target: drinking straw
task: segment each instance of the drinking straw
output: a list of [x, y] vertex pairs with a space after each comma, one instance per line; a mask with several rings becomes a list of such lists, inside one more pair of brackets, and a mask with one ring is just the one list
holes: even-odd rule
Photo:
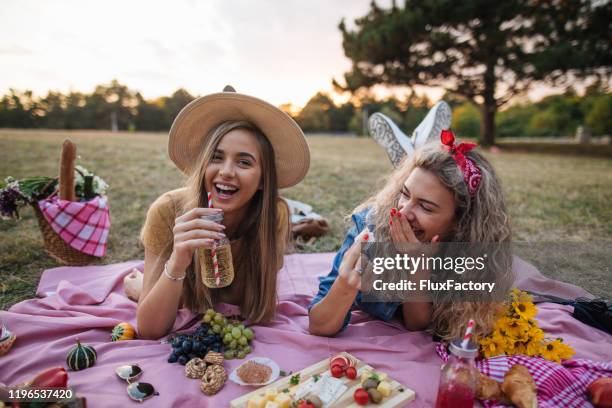
[[[218, 287], [220, 284], [220, 275], [218, 265], [218, 260], [216, 250], [216, 241], [213, 241], [213, 244], [211, 250], [212, 259], [214, 272], [215, 282]], [[211, 193], [209, 191], [207, 195], [208, 199], [208, 206], [209, 208], [213, 208]]]
[[472, 336], [472, 334], [475, 323], [474, 319], [470, 319], [467, 325], [466, 331], [462, 342], [462, 348], [467, 348], [469, 342]]

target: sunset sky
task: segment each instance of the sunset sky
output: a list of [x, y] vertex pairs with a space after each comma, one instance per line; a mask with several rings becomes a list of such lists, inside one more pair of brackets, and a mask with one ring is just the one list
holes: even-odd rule
[[[350, 68], [350, 61], [344, 56], [338, 24], [344, 16], [351, 26], [353, 20], [367, 12], [371, 0], [287, 0], [141, 1], [109, 0], [102, 2], [75, 0], [3, 0], [0, 6], [0, 93], [5, 93], [10, 88], [34, 90], [36, 96], [43, 96], [48, 90], [92, 92], [96, 84], [108, 83], [114, 78], [150, 99], [170, 94], [181, 86], [197, 96], [219, 91], [229, 82], [239, 91], [257, 96], [277, 105], [290, 102], [301, 107], [317, 90], [332, 91], [331, 78], [341, 79], [342, 73]], [[420, 89], [435, 100], [441, 96], [441, 90]], [[391, 1], [379, 0], [378, 4], [385, 6]]]

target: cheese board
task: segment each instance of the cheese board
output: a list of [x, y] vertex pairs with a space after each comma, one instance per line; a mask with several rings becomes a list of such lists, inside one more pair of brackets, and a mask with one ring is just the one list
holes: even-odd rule
[[[230, 408], [290, 408], [294, 407], [335, 408], [353, 408], [364, 406], [362, 399], [361, 404], [357, 403], [358, 396], [354, 393], [359, 389], [364, 390], [364, 384], [372, 386], [366, 394], [370, 393], [370, 399], [365, 406], [388, 408], [404, 407], [415, 398], [415, 392], [348, 353], [344, 352], [330, 359], [325, 359], [289, 376], [284, 377], [271, 384], [265, 386], [235, 399], [230, 402]], [[344, 368], [346, 375], [336, 373], [332, 374], [333, 365], [339, 364], [334, 361], [342, 355], [356, 368], [356, 373], [348, 374], [350, 370], [346, 371], [348, 365]], [[300, 401], [305, 401], [314, 395], [318, 401], [311, 405], [299, 405]], [[380, 399], [378, 403], [373, 402], [372, 398]], [[381, 395], [372, 397], [372, 393]], [[379, 391], [372, 391], [373, 387]], [[377, 385], [374, 387], [373, 379]]]

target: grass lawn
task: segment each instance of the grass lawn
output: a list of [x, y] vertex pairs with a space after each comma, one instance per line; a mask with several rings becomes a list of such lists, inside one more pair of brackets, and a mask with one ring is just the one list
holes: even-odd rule
[[[516, 240], [532, 242], [552, 241], [598, 243], [597, 262], [587, 267], [574, 266], [545, 271], [555, 278], [582, 286], [597, 295], [606, 296], [612, 293], [612, 283], [609, 254], [601, 257], [601, 251], [607, 252], [612, 235], [612, 160], [603, 158], [560, 156], [537, 153], [488, 154], [503, 182], [511, 215]], [[138, 235], [150, 203], [163, 192], [181, 186], [183, 177], [166, 156], [167, 135], [159, 133], [116, 133], [89, 131], [32, 131], [0, 130], [0, 177], [12, 176], [19, 178], [28, 176], [57, 174], [61, 142], [68, 136], [78, 145], [79, 163], [101, 176], [112, 186], [109, 192], [112, 222], [107, 255], [101, 263], [109, 263], [143, 258], [143, 250], [138, 241]], [[345, 218], [355, 206], [380, 186], [391, 167], [384, 152], [371, 139], [321, 136], [308, 137], [312, 158], [310, 171], [304, 183], [282, 192], [285, 196], [309, 203], [321, 214], [330, 220], [332, 232], [302, 251], [312, 252], [335, 251], [340, 247], [347, 225]], [[42, 238], [32, 211], [27, 208], [22, 211], [22, 220], [0, 221], [0, 309], [5, 310], [18, 301], [33, 297], [42, 270], [58, 265], [42, 250]], [[540, 262], [546, 263], [546, 254], [540, 254]]]

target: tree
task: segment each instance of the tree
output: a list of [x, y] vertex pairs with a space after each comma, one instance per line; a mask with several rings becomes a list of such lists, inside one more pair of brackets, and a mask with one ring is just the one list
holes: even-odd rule
[[479, 128], [479, 113], [477, 108], [470, 102], [464, 102], [463, 104], [459, 105], [453, 110], [452, 119], [453, 127], [461, 138], [473, 138], [477, 137]]
[[496, 111], [513, 97], [526, 92], [537, 82], [566, 86], [577, 79], [598, 75], [609, 83], [612, 63], [611, 36], [612, 2], [584, 0], [509, 0], [505, 1], [469, 0], [458, 2], [447, 0], [406, 0], [402, 9], [393, 2], [391, 9], [382, 9], [373, 2], [369, 11], [365, 16], [355, 20], [355, 29], [349, 30], [343, 20], [340, 24], [345, 54], [353, 62], [352, 70], [344, 74], [345, 85], [335, 84], [351, 91], [379, 84], [407, 86], [422, 85], [443, 87], [449, 92], [461, 95], [480, 107], [482, 144], [494, 145]]
[[326, 94], [322, 92], [319, 92], [312, 97], [310, 99], [298, 115], [296, 121], [305, 132], [313, 132], [330, 131], [330, 121], [331, 121], [329, 112], [334, 106], [332, 99]]
[[586, 118], [586, 123], [592, 128], [594, 135], [612, 135], [612, 93], [598, 97], [594, 104], [593, 108]]

